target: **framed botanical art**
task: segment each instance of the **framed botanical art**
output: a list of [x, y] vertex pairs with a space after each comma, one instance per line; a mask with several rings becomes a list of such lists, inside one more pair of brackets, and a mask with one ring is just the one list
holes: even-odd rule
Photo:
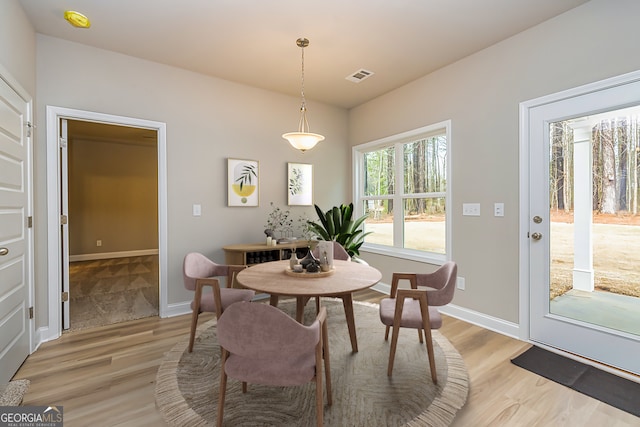
[[287, 183], [288, 205], [293, 205], [308, 206], [313, 205], [313, 167], [311, 164], [293, 163], [288, 163], [288, 176]]
[[259, 206], [259, 161], [235, 159], [228, 158], [228, 186], [227, 190], [228, 196], [228, 206]]

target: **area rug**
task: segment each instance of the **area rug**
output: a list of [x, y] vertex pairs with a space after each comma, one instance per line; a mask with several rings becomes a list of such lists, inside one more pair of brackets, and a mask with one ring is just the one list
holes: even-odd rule
[[[392, 378], [386, 375], [390, 342], [384, 340], [384, 325], [379, 321], [378, 305], [354, 302], [359, 353], [352, 353], [342, 302], [324, 298], [321, 303], [327, 308], [328, 316], [333, 405], [327, 407], [325, 398], [324, 425], [332, 426], [448, 426], [466, 402], [469, 388], [468, 374], [461, 356], [448, 340], [436, 330], [433, 335], [438, 382], [435, 386], [431, 380], [425, 344], [420, 344], [415, 330], [403, 329], [400, 334]], [[156, 405], [169, 426], [206, 426], [215, 424], [219, 389], [220, 349], [216, 342], [215, 319], [200, 326], [192, 354], [187, 352], [188, 334], [168, 352], [158, 371], [156, 382]], [[230, 379], [227, 385], [227, 396], [225, 402], [224, 426], [302, 426], [315, 425], [315, 383], [294, 387], [269, 387], [251, 384], [246, 394], [241, 393], [241, 383]], [[315, 316], [315, 304], [307, 304], [304, 323], [309, 325]], [[295, 309], [293, 301], [280, 302], [279, 307], [293, 316]]]
[[0, 386], [0, 407], [5, 406], [19, 406], [22, 402], [23, 398], [27, 391], [31, 382], [25, 378], [20, 380], [15, 380], [11, 381], [3, 386]]
[[619, 409], [640, 417], [640, 384], [612, 374], [536, 346], [534, 346], [512, 360], [514, 364], [553, 381], [566, 386], [588, 396], [592, 397]]

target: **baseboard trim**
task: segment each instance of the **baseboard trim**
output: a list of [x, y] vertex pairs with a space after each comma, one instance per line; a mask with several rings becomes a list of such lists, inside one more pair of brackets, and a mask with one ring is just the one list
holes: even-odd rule
[[159, 249], [148, 249], [144, 250], [122, 251], [117, 252], [97, 253], [89, 254], [69, 255], [69, 262], [84, 261], [106, 259], [119, 258], [140, 256], [155, 255], [159, 253]]
[[169, 304], [168, 305], [162, 316], [164, 318], [168, 318], [192, 313], [191, 306], [190, 307], [191, 301], [183, 302], [179, 303]]
[[[452, 304], [437, 308], [441, 313], [481, 327], [510, 337], [515, 339], [520, 340], [520, 329], [518, 324], [494, 317], [472, 310]], [[379, 282], [370, 289], [389, 295], [390, 291], [390, 285]]]

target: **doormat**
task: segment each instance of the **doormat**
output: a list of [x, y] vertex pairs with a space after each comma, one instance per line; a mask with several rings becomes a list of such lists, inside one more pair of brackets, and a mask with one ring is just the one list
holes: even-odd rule
[[12, 380], [7, 384], [0, 386], [0, 406], [19, 406], [22, 402], [23, 398], [27, 391], [31, 382], [28, 379]]
[[514, 364], [525, 369], [591, 397], [636, 416], [640, 417], [640, 384], [557, 354], [534, 346], [512, 360]]

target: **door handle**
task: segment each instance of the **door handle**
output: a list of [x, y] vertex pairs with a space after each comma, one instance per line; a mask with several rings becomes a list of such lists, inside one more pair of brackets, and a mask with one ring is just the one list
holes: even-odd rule
[[0, 248], [0, 256], [4, 256], [8, 254], [9, 253], [9, 249], [5, 247], [1, 247], [3, 248]]
[[536, 240], [540, 240], [542, 238], [542, 234], [538, 232], [535, 232], [531, 234], [532, 239]]

